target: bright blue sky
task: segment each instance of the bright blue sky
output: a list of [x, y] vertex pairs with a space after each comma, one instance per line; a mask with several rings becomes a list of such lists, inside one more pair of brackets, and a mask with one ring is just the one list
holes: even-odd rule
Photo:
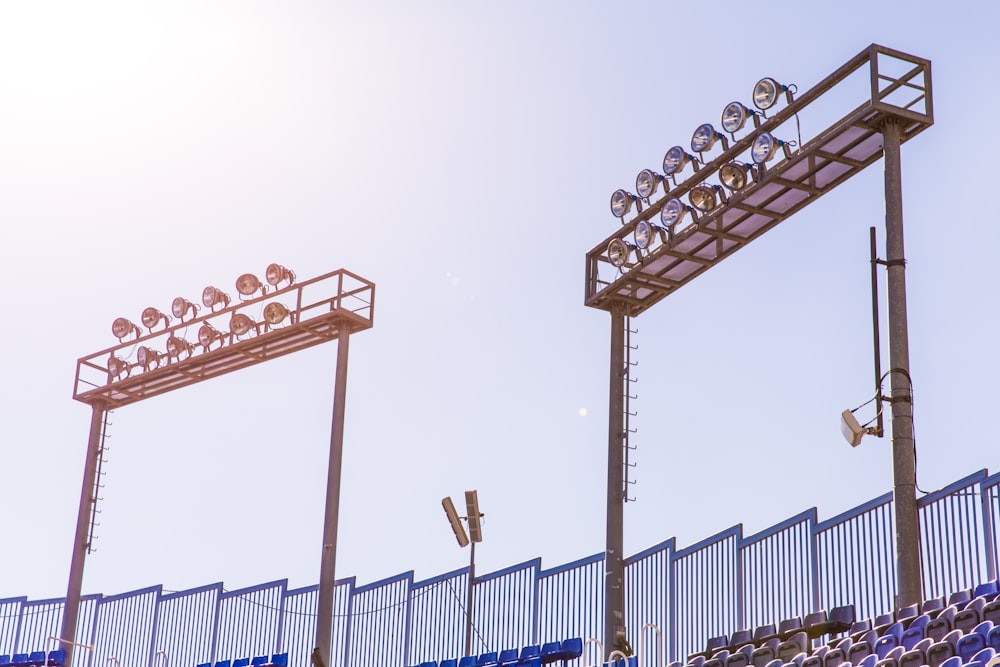
[[[997, 105], [996, 5], [899, 2], [628, 3], [174, 3], [154, 8], [128, 3], [15, 3], [0, 4], [0, 256], [7, 273], [7, 325], [0, 334], [4, 491], [0, 504], [0, 597], [64, 595], [90, 410], [70, 399], [75, 360], [112, 344], [111, 321], [201, 290], [277, 261], [308, 277], [343, 266], [377, 283], [376, 327], [351, 339], [338, 576], [369, 582], [411, 569], [422, 579], [466, 565], [440, 507], [440, 498], [476, 487], [486, 519], [478, 561], [483, 573], [540, 555], [546, 568], [603, 551], [609, 318], [582, 305], [584, 253], [615, 229], [607, 198], [677, 144], [768, 75], [807, 88], [874, 41], [933, 60], [936, 126], [903, 147], [907, 271], [920, 487], [930, 491], [980, 468], [1000, 469], [990, 427], [997, 373], [994, 250], [999, 240], [986, 179], [1000, 143], [991, 124]], [[815, 505], [826, 518], [890, 490], [889, 440], [869, 439], [852, 451], [838, 433], [838, 414], [872, 395], [867, 228], [883, 225], [882, 172], [877, 164], [638, 319], [637, 502], [626, 507], [626, 552], [633, 553], [674, 535], [682, 547], [741, 521], [747, 535]], [[177, 590], [221, 580], [231, 588], [287, 577], [293, 587], [317, 582], [335, 349], [330, 345], [114, 412], [97, 552], [87, 562], [84, 592], [118, 593], [155, 583]]]

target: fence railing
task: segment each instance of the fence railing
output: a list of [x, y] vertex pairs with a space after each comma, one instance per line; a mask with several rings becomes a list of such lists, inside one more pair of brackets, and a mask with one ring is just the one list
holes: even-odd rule
[[[854, 604], [859, 618], [890, 611], [896, 593], [892, 494], [887, 494], [822, 522], [812, 508], [755, 535], [744, 536], [740, 524], [682, 549], [671, 538], [625, 560], [626, 625], [643, 667], [656, 667], [700, 649], [710, 637], [844, 604]], [[152, 667], [157, 658], [175, 667], [189, 667], [222, 659], [288, 652], [290, 667], [309, 667], [314, 638], [318, 587], [289, 590], [283, 580], [231, 592], [218, 583], [177, 593], [158, 586], [112, 596], [94, 595], [82, 598], [76, 641], [94, 648], [73, 653], [73, 667], [100, 667], [115, 659], [124, 667]], [[412, 571], [359, 587], [353, 578], [336, 582], [331, 667], [400, 667], [459, 655], [464, 649], [468, 568], [415, 582]], [[598, 637], [603, 626], [604, 554], [599, 554], [543, 571], [540, 558], [474, 578], [472, 650], [477, 653], [577, 637]], [[1000, 475], [981, 470], [919, 500], [923, 597], [939, 597], [998, 577]], [[33, 600], [16, 597], [0, 599], [0, 655], [45, 650], [47, 638], [57, 635], [65, 602], [61, 599]], [[589, 644], [580, 665], [598, 663], [596, 644]]]

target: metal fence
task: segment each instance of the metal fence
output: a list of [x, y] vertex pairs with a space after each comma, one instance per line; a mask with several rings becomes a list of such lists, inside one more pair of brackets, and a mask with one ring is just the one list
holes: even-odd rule
[[[870, 617], [891, 610], [895, 593], [894, 537], [892, 497], [889, 493], [842, 514], [820, 522], [813, 508], [757, 534], [743, 537], [741, 524], [682, 549], [671, 538], [625, 560], [626, 623], [643, 667], [656, 667], [701, 649], [708, 638], [843, 604], [854, 604], [859, 617]], [[316, 621], [317, 586], [291, 590], [283, 580], [229, 592], [218, 583], [177, 593], [158, 586], [113, 596], [92, 595], [82, 600], [76, 641], [94, 647], [74, 651], [73, 667], [102, 667], [117, 660], [122, 667], [190, 667], [215, 660], [288, 652], [290, 667], [308, 667]], [[331, 667], [400, 667], [459, 655], [463, 651], [469, 569], [462, 569], [415, 583], [412, 571], [359, 587], [352, 577], [336, 583]], [[573, 637], [597, 638], [603, 625], [604, 555], [599, 554], [544, 571], [539, 558], [474, 578], [473, 652], [487, 652]], [[1000, 516], [1000, 474], [990, 476], [983, 469], [919, 500], [924, 598], [937, 597], [997, 578]], [[15, 597], [0, 600], [0, 655], [54, 649], [63, 610], [63, 599], [37, 600]], [[589, 643], [579, 665], [598, 662], [598, 644]]]

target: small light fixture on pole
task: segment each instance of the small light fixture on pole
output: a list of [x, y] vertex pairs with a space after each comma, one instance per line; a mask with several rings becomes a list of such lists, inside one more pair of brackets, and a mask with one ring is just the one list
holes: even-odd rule
[[[475, 576], [475, 544], [482, 541], [482, 532], [481, 519], [484, 515], [479, 511], [477, 491], [472, 490], [465, 491], [467, 516], [463, 517], [459, 516], [450, 497], [442, 498], [442, 504], [460, 547], [464, 547], [471, 544], [468, 589], [466, 608], [465, 646], [464, 652], [465, 656], [471, 655], [473, 588]], [[462, 524], [462, 519], [468, 523], [468, 536]]]

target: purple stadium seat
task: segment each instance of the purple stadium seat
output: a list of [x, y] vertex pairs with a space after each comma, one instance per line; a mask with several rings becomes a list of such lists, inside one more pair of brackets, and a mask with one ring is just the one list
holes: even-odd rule
[[836, 646], [828, 651], [824, 659], [824, 667], [838, 667], [847, 661], [846, 655], [853, 643], [852, 637], [846, 637], [839, 640]]
[[880, 636], [875, 641], [872, 648], [872, 653], [878, 656], [879, 659], [884, 658], [889, 651], [897, 646], [901, 645], [901, 641], [904, 630], [903, 622], [897, 622], [892, 625]]
[[985, 597], [976, 597], [968, 603], [964, 609], [955, 614], [952, 624], [952, 628], [961, 630], [963, 634], [970, 631], [982, 621], [982, 611], [986, 603]]
[[995, 650], [995, 651], [1000, 652], [1000, 625], [995, 625], [989, 632], [987, 636], [987, 645]]
[[731, 652], [727, 649], [721, 649], [715, 653], [712, 657], [704, 661], [703, 667], [726, 667]]
[[959, 610], [965, 606], [971, 599], [971, 589], [964, 589], [951, 594], [948, 599], [948, 606], [954, 606]]
[[923, 601], [921, 605], [921, 614], [929, 614], [932, 618], [945, 607], [945, 602], [944, 597], [938, 597]]
[[903, 646], [906, 650], [911, 650], [925, 635], [926, 625], [933, 619], [930, 615], [925, 613], [914, 619], [900, 637], [899, 644]]
[[860, 660], [869, 655], [874, 653], [874, 645], [879, 636], [876, 630], [871, 630], [853, 643], [846, 653], [846, 661], [856, 665]]
[[724, 663], [726, 667], [747, 667], [751, 662], [751, 658], [754, 647], [752, 644], [745, 644], [730, 653]]
[[890, 650], [884, 657], [876, 662], [876, 667], [898, 667], [898, 663], [901, 656], [904, 654], [905, 650], [903, 646], [896, 646]]
[[874, 653], [866, 656], [858, 663], [853, 666], [855, 667], [875, 667], [880, 658]]
[[926, 664], [926, 650], [934, 643], [932, 639], [925, 637], [910, 650], [903, 653], [899, 658], [898, 663], [898, 667], [920, 667]]
[[801, 630], [791, 635], [787, 640], [780, 642], [777, 648], [777, 657], [786, 663], [791, 661], [796, 656], [801, 653], [805, 653], [808, 648], [809, 641], [806, 633]]
[[753, 634], [751, 630], [738, 630], [733, 632], [730, 638], [728, 647], [732, 650], [740, 649], [742, 647], [749, 644], [752, 646]]
[[765, 667], [777, 657], [777, 649], [780, 641], [775, 635], [764, 642], [751, 653], [751, 662], [754, 667]]
[[816, 649], [808, 656], [804, 660], [801, 667], [823, 667], [825, 655], [830, 649], [827, 645], [822, 645]]
[[930, 667], [940, 667], [948, 659], [956, 655], [956, 646], [958, 641], [963, 635], [962, 630], [954, 630], [950, 632], [941, 640], [935, 643], [927, 649], [927, 659], [926, 664]]
[[993, 623], [989, 621], [984, 621], [975, 627], [973, 631], [960, 638], [956, 645], [956, 654], [960, 656], [964, 662], [968, 662], [978, 652], [987, 647], [987, 638], [989, 631], [993, 628]]
[[957, 606], [951, 605], [945, 609], [935, 618], [927, 623], [924, 632], [925, 638], [928, 638], [935, 642], [941, 640], [949, 632], [953, 629], [952, 624], [954, 617], [958, 612]]
[[973, 598], [982, 598], [987, 602], [997, 598], [1000, 593], [1000, 587], [997, 580], [985, 582], [975, 587], [973, 591]]
[[788, 640], [795, 634], [803, 630], [802, 618], [796, 617], [787, 619], [783, 620], [778, 624], [778, 637], [783, 642]]

